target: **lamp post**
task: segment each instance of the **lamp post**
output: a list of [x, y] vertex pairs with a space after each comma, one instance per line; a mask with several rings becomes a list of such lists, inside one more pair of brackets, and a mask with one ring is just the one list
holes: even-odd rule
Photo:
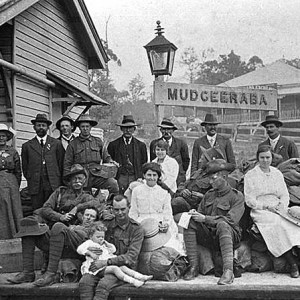
[[177, 48], [174, 44], [170, 42], [164, 37], [163, 33], [163, 29], [160, 25], [160, 21], [157, 21], [157, 28], [155, 29], [157, 36], [144, 47], [146, 49], [149, 63], [152, 75], [155, 75], [155, 80], [153, 86], [154, 92], [153, 94], [155, 106], [155, 110], [157, 122], [161, 120], [164, 114], [164, 106], [156, 105], [155, 96], [155, 85], [159, 83], [164, 81], [164, 75], [172, 75], [173, 68], [175, 56], [175, 52]]

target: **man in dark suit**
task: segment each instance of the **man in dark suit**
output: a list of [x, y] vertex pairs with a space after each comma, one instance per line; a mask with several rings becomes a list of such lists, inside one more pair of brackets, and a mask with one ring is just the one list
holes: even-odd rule
[[42, 207], [44, 203], [56, 188], [58, 188], [62, 183], [62, 179], [64, 155], [64, 149], [60, 141], [51, 137], [47, 133], [49, 127], [52, 123], [45, 114], [37, 114], [36, 118], [31, 121], [34, 126], [33, 127], [36, 133], [36, 136], [22, 145], [22, 149], [21, 153], [23, 174], [27, 181], [29, 193], [31, 197], [32, 204], [32, 208], [35, 209]]
[[160, 125], [156, 125], [161, 128], [160, 129], [162, 136], [158, 139], [152, 141], [150, 145], [150, 159], [151, 161], [156, 158], [155, 150], [155, 146], [158, 140], [164, 139], [169, 145], [169, 150], [168, 155], [173, 158], [178, 162], [179, 166], [179, 173], [177, 179], [177, 186], [181, 183], [186, 181], [186, 172], [188, 169], [190, 161], [188, 147], [185, 141], [182, 140], [173, 136], [174, 131], [178, 129], [168, 118], [164, 118]]
[[279, 132], [279, 128], [284, 125], [283, 124], [278, 118], [276, 115], [267, 115], [265, 121], [261, 123], [261, 126], [265, 127], [268, 135], [268, 139], [260, 143], [258, 147], [261, 145], [270, 145], [273, 152], [282, 156], [283, 161], [285, 161], [291, 158], [298, 158], [299, 156], [298, 150], [297, 147], [294, 142], [286, 138], [281, 136]]
[[69, 144], [75, 137], [75, 136], [76, 135], [72, 134], [75, 130], [76, 127], [75, 126], [74, 122], [69, 115], [63, 115], [56, 123], [56, 129], [59, 130], [60, 134], [61, 135], [57, 138], [62, 142], [62, 144], [65, 150]]
[[212, 148], [216, 148], [220, 152], [222, 153], [223, 157], [227, 162], [235, 165], [236, 164], [232, 146], [231, 141], [227, 138], [217, 133], [217, 125], [221, 123], [217, 121], [215, 116], [211, 114], [206, 114], [204, 121], [201, 124], [201, 126], [204, 126], [206, 131], [206, 135], [202, 137], [195, 140], [193, 147], [192, 156], [191, 175], [195, 173], [199, 169], [200, 165], [200, 161], [202, 153], [201, 146], [206, 149]]
[[123, 119], [121, 124], [115, 124], [120, 127], [120, 128], [123, 133], [123, 135], [117, 139], [109, 143], [108, 148], [108, 152], [113, 160], [120, 164], [118, 171], [117, 176], [120, 192], [123, 194], [128, 187], [130, 183], [142, 177], [142, 165], [148, 161], [147, 148], [145, 144], [133, 136], [133, 134], [136, 129], [137, 124], [135, 122], [132, 115], [124, 115]]

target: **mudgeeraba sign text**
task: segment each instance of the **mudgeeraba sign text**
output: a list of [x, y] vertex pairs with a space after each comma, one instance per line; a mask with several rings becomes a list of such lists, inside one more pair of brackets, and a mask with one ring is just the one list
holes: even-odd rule
[[154, 95], [156, 105], [187, 106], [204, 107], [223, 108], [249, 109], [254, 110], [277, 110], [277, 90], [250, 89], [242, 87], [243, 88], [237, 88], [195, 84], [186, 84], [154, 81]]

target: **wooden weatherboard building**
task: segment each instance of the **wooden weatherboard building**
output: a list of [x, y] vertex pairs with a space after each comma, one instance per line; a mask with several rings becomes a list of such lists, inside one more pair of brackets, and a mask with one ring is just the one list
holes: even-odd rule
[[[89, 84], [88, 69], [102, 69], [107, 62], [108, 58], [85, 5], [83, 0], [0, 0], [0, 122], [13, 127], [17, 132], [15, 148], [20, 149], [22, 144], [33, 137], [34, 133], [31, 121], [39, 113], [45, 113], [54, 123], [66, 112], [75, 118], [79, 114], [88, 110], [91, 105], [108, 105], [102, 99], [89, 92]], [[53, 133], [53, 124], [49, 135]]]

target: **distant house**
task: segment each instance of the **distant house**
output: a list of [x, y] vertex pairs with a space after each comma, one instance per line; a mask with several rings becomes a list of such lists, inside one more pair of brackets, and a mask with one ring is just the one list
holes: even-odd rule
[[[300, 118], [300, 69], [298, 69], [285, 63], [283, 59], [278, 61], [241, 76], [240, 76], [219, 85], [222, 86], [241, 87], [274, 88], [276, 88], [278, 93], [278, 113], [281, 120], [285, 120], [285, 123], [292, 123], [299, 122]], [[253, 114], [253, 120], [259, 116], [259, 114]], [[247, 113], [243, 119], [246, 122]]]
[[[85, 5], [83, 0], [1, 0], [0, 5], [0, 123], [5, 123], [17, 130], [16, 146], [18, 150], [24, 142], [33, 137], [33, 128], [30, 120], [35, 118], [37, 113], [46, 113], [54, 124], [61, 115], [67, 112], [75, 118], [80, 113], [87, 111], [91, 105], [108, 105], [105, 101], [89, 92], [89, 86], [88, 69], [102, 69], [107, 62], [108, 58]], [[54, 134], [53, 127], [50, 134]]]

